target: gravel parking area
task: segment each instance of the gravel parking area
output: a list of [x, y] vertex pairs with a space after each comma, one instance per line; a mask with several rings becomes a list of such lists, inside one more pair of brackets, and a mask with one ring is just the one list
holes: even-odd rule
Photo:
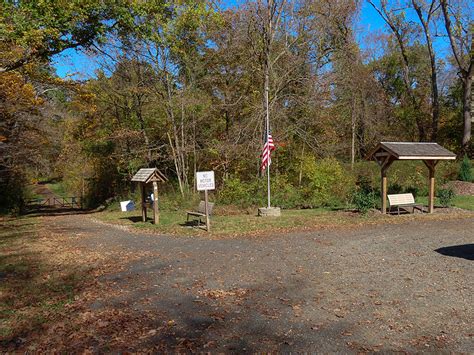
[[[349, 352], [396, 351], [409, 352], [432, 351], [470, 353], [474, 347], [473, 302], [474, 217], [438, 221], [419, 219], [401, 224], [362, 226], [348, 230], [343, 228], [257, 238], [207, 239], [200, 237], [175, 237], [146, 235], [98, 222], [86, 215], [43, 218], [51, 230], [71, 235], [71, 243], [84, 252], [115, 254], [116, 271], [105, 273], [98, 280], [98, 287], [106, 285], [108, 290], [92, 299], [88, 306], [88, 312], [123, 311], [134, 316], [129, 323], [114, 324], [113, 317], [99, 326], [106, 329], [92, 340], [88, 338], [69, 343], [74, 350], [92, 345], [95, 350], [127, 350], [239, 352], [272, 351]], [[138, 318], [142, 335], [126, 343], [118, 341], [117, 337], [124, 336]], [[144, 256], [129, 260], [119, 257], [124, 253]]]

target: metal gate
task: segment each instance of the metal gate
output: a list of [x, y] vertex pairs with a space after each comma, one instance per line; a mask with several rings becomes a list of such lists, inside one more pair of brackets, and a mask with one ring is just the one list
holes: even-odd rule
[[26, 202], [27, 206], [34, 208], [48, 207], [63, 208], [82, 208], [81, 198], [72, 196], [74, 197], [58, 197], [42, 198], [28, 199]]

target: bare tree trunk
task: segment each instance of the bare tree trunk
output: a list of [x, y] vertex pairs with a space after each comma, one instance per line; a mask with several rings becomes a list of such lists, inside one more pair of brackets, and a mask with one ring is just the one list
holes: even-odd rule
[[301, 187], [303, 171], [303, 163], [305, 147], [305, 143], [303, 142], [301, 153], [300, 166], [299, 173], [298, 186]]
[[417, 0], [412, 0], [412, 3], [422, 25], [428, 49], [430, 59], [431, 77], [431, 90], [432, 104], [431, 108], [432, 112], [431, 137], [431, 141], [436, 141], [437, 137], [439, 122], [440, 107], [439, 102], [439, 97], [437, 81], [436, 60], [436, 56], [434, 51], [430, 32], [429, 27], [429, 23], [435, 7], [435, 0], [432, 1], [426, 19], [423, 17], [422, 10], [420, 6], [416, 1]]
[[470, 72], [463, 83], [463, 132], [461, 144], [463, 153], [469, 149], [471, 138], [472, 120], [473, 116], [471, 111], [472, 87], [473, 66], [471, 62]]
[[152, 160], [152, 153], [150, 147], [150, 143], [149, 138], [146, 132], [145, 128], [145, 124], [144, 119], [140, 108], [137, 113], [137, 117], [140, 125], [140, 129], [143, 136], [143, 137], [147, 151], [147, 163], [150, 163]]
[[172, 153], [174, 163], [177, 174], [179, 187], [180, 189], [181, 194], [184, 195], [184, 192], [181, 179], [180, 176], [179, 170], [178, 161], [171, 137], [169, 133], [167, 133]]
[[172, 125], [173, 141], [172, 141], [171, 137], [168, 132], [169, 141], [172, 150], [172, 154], [176, 171], [179, 186], [181, 194], [184, 196], [184, 189], [182, 177], [182, 173], [181, 160], [179, 156], [179, 152], [180, 148], [179, 139], [172, 104], [172, 97], [170, 87], [167, 83], [167, 96], [168, 100], [167, 111], [169, 117]]
[[469, 57], [469, 61], [467, 63], [463, 63], [461, 50], [458, 47], [454, 36], [450, 17], [448, 11], [448, 4], [447, 0], [440, 0], [440, 4], [443, 14], [445, 24], [445, 28], [449, 38], [452, 52], [458, 67], [460, 76], [463, 86], [463, 99], [462, 103], [463, 109], [463, 113], [462, 117], [463, 121], [463, 131], [461, 139], [461, 154], [465, 153], [469, 148], [471, 140], [472, 119], [471, 110], [471, 97], [472, 83], [474, 72], [474, 23], [470, 23], [471, 41], [471, 45]]
[[468, 149], [471, 142], [472, 123], [474, 119], [474, 111], [472, 103], [472, 87], [474, 76], [474, 22], [471, 22], [470, 27], [471, 37], [470, 60], [467, 72], [466, 73], [466, 80], [464, 85], [463, 106], [463, 121], [464, 125], [462, 141], [462, 148], [465, 153]]
[[356, 104], [356, 99], [354, 96], [354, 92], [352, 93], [351, 112], [351, 170], [355, 169], [354, 168], [355, 158], [355, 149], [356, 129], [356, 108], [355, 110]]
[[184, 162], [183, 155], [184, 153], [180, 141], [180, 135], [179, 130], [174, 113], [173, 106], [173, 96], [171, 90], [171, 80], [168, 73], [165, 74], [165, 87], [167, 95], [167, 113], [171, 123], [172, 127], [173, 141], [170, 135], [168, 135], [172, 151], [173, 158], [179, 185], [181, 195], [184, 196], [184, 192], [186, 185], [186, 181], [184, 178], [186, 175]]
[[196, 184], [197, 168], [197, 162], [196, 143], [196, 119], [194, 114], [193, 117], [193, 192], [196, 193], [196, 188], [197, 188]]
[[187, 187], [189, 186], [188, 181], [188, 166], [186, 156], [186, 148], [185, 125], [185, 114], [183, 94], [182, 92], [181, 99], [181, 120], [180, 124], [181, 138], [181, 144], [180, 155], [182, 170], [182, 175], [184, 186]]

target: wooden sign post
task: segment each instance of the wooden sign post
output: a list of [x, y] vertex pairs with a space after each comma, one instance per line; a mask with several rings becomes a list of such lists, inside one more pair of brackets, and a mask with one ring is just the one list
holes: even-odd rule
[[205, 196], [205, 205], [206, 223], [206, 229], [209, 233], [210, 230], [210, 226], [209, 211], [208, 193], [208, 190], [204, 190]]
[[210, 229], [209, 207], [208, 194], [208, 190], [215, 190], [215, 180], [214, 171], [207, 171], [203, 172], [197, 172], [196, 176], [197, 190], [200, 191], [204, 191], [205, 197], [205, 205], [206, 225], [206, 229], [209, 233]]

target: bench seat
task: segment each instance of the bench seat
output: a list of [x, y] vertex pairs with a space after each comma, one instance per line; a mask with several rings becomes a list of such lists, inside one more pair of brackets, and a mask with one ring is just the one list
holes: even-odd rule
[[[189, 222], [189, 218], [190, 216], [199, 217], [198, 220], [198, 224], [202, 223], [201, 218], [206, 216], [205, 211], [205, 201], [200, 201], [197, 211], [187, 211], [187, 222]], [[214, 207], [214, 203], [210, 203], [209, 201], [208, 205], [209, 209], [208, 214], [209, 212], [209, 217], [212, 213], [213, 207]]]
[[400, 213], [400, 209], [412, 208], [412, 213], [414, 213], [416, 208], [417, 209], [424, 213], [423, 205], [415, 202], [415, 200], [413, 194], [409, 193], [404, 193], [406, 194], [395, 194], [387, 195], [389, 202], [389, 207], [397, 207], [398, 216]]

